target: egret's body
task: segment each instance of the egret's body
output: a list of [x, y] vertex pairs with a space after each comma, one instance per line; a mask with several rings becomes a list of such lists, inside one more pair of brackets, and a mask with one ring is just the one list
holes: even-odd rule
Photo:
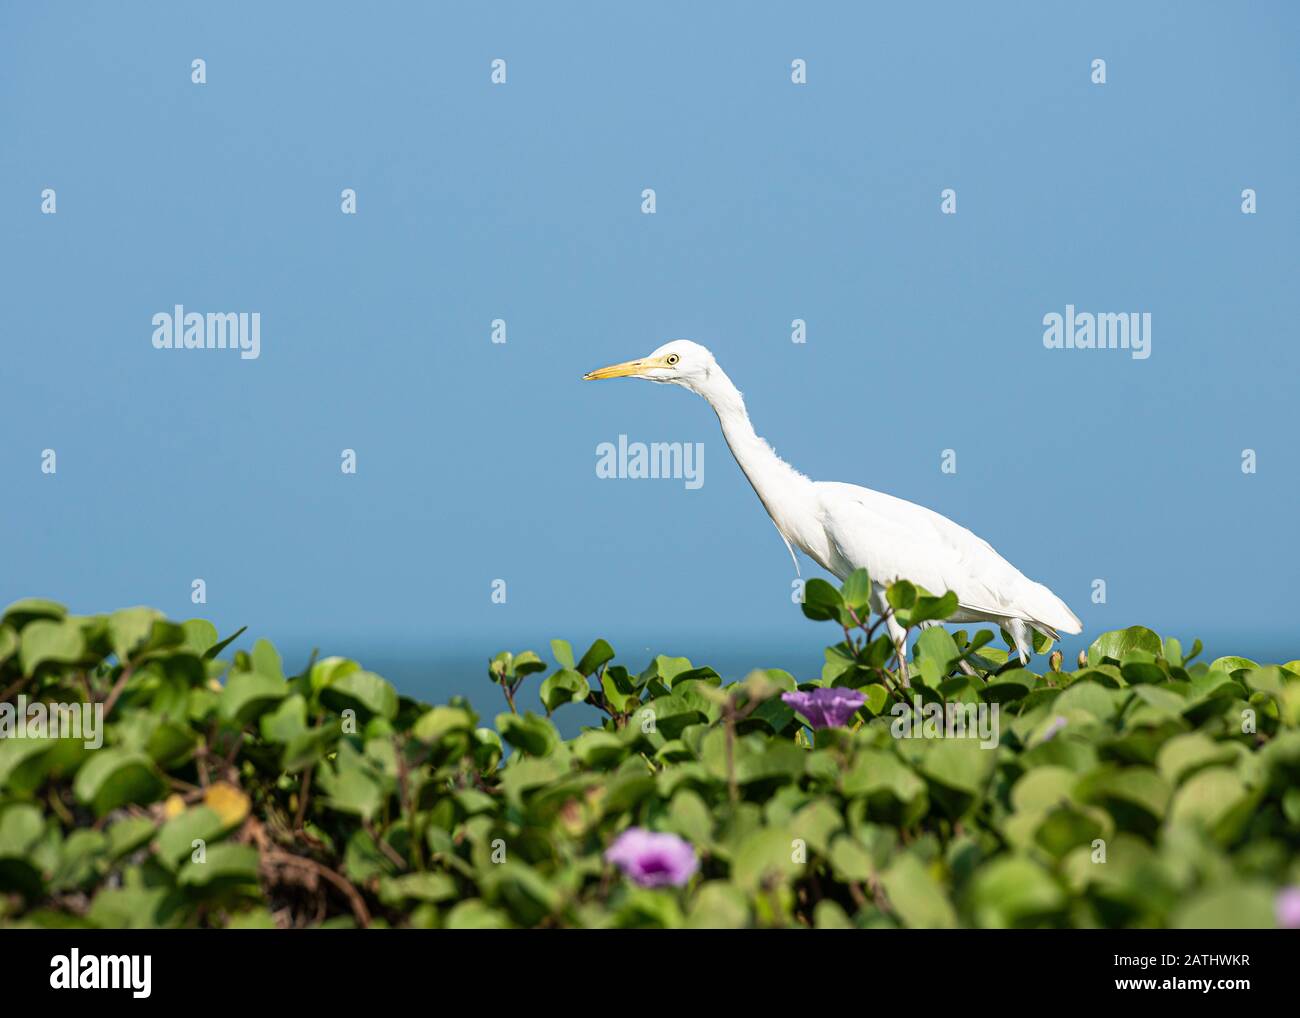
[[[1023, 661], [1032, 653], [1031, 628], [1057, 639], [1058, 632], [1079, 633], [1081, 623], [1065, 604], [1046, 587], [1026, 577], [975, 534], [930, 509], [847, 482], [814, 482], [780, 459], [770, 445], [753, 430], [741, 394], [705, 347], [682, 339], [665, 344], [647, 357], [590, 372], [585, 378], [633, 377], [682, 385], [706, 399], [717, 413], [727, 445], [790, 549], [797, 548], [842, 580], [858, 567], [866, 569], [873, 581], [874, 610], [885, 614], [884, 587], [902, 578], [936, 593], [951, 591], [958, 597], [959, 611], [953, 621], [988, 621], [1002, 626], [1012, 637]], [[886, 620], [901, 653], [902, 631], [890, 614]]]

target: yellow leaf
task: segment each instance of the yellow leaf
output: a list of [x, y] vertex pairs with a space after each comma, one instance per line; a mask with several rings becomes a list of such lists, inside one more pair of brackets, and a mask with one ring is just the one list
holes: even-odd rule
[[218, 782], [209, 786], [204, 792], [204, 803], [218, 815], [225, 827], [233, 827], [243, 821], [250, 809], [250, 802], [247, 796], [237, 788], [227, 782]]

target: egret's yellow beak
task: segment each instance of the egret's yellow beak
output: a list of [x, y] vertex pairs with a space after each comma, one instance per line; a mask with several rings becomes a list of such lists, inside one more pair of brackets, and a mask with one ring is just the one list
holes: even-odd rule
[[590, 372], [583, 376], [583, 380], [597, 380], [622, 377], [636, 376], [650, 368], [662, 366], [659, 360], [651, 358], [643, 358], [610, 365]]

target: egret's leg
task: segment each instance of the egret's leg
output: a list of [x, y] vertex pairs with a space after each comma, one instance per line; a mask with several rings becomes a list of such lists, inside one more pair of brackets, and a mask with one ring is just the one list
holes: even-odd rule
[[909, 687], [910, 683], [906, 661], [906, 631], [896, 620], [887, 600], [885, 586], [874, 581], [872, 585], [871, 602], [872, 610], [884, 619], [888, 633], [895, 648], [899, 665], [899, 676], [904, 687]]
[[1032, 654], [1033, 648], [1032, 634], [1027, 624], [1018, 619], [1009, 619], [1005, 627], [1012, 638], [1022, 665], [1027, 664], [1029, 658]]

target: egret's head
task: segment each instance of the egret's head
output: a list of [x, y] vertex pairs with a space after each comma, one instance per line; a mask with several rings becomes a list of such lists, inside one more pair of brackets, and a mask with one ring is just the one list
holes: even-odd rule
[[710, 379], [718, 370], [716, 361], [708, 349], [689, 340], [675, 340], [661, 346], [645, 357], [608, 366], [590, 372], [583, 376], [585, 380], [594, 380], [623, 377], [639, 378], [656, 382], [678, 384], [704, 395]]

